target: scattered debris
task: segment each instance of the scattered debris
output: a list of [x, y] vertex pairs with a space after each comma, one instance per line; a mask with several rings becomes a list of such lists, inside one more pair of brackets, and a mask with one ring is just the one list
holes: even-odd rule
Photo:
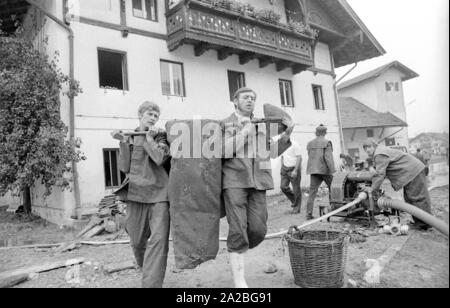
[[0, 288], [10, 288], [29, 280], [30, 279], [29, 274], [19, 274], [21, 275], [10, 276], [12, 277], [7, 277], [3, 279], [0, 279]]
[[110, 264], [103, 267], [104, 271], [106, 274], [110, 274], [126, 270], [132, 269], [136, 269], [137, 267], [136, 263], [133, 261], [128, 261], [124, 262], [116, 264]]
[[105, 231], [109, 233], [115, 233], [117, 230], [117, 226], [115, 222], [109, 220], [104, 223], [104, 225]]
[[102, 223], [103, 221], [99, 218], [97, 216], [93, 216], [95, 217], [92, 217], [88, 224], [78, 233], [76, 237], [79, 238], [81, 237], [90, 230], [94, 227]]
[[362, 236], [364, 235], [356, 234], [350, 234], [350, 243], [362, 243], [367, 241], [366, 237]]
[[278, 270], [277, 266], [272, 262], [271, 262], [267, 264], [264, 270], [265, 273], [268, 274], [272, 274], [277, 272]]
[[347, 284], [348, 288], [358, 288], [358, 284], [355, 280], [349, 279], [348, 280]]
[[111, 195], [103, 198], [99, 205], [98, 212], [92, 215], [90, 220], [86, 227], [77, 235], [77, 238], [89, 239], [96, 236], [101, 234], [105, 231], [108, 233], [114, 233], [119, 231], [123, 229], [125, 224], [126, 218], [126, 204], [120, 201], [117, 196]]
[[33, 274], [50, 271], [52, 270], [75, 265], [76, 264], [80, 264], [85, 262], [85, 258], [78, 258], [65, 261], [58, 261], [41, 265], [39, 265], [12, 270], [0, 273], [0, 287], [4, 288], [13, 286], [19, 284], [28, 280], [32, 278]]
[[89, 239], [93, 237], [102, 233], [105, 229], [105, 227], [103, 223], [102, 225], [98, 225], [94, 227], [82, 236], [84, 237], [82, 238]]
[[178, 274], [183, 272], [185, 270], [181, 269], [174, 268], [172, 271], [172, 273]]
[[403, 247], [409, 239], [409, 235], [408, 237], [403, 238], [397, 243], [391, 246], [382, 256], [377, 259], [369, 259], [365, 261], [368, 271], [365, 273], [364, 278], [365, 281], [370, 284], [379, 284], [380, 282], [381, 271], [383, 270], [386, 265], [388, 265], [395, 256]]

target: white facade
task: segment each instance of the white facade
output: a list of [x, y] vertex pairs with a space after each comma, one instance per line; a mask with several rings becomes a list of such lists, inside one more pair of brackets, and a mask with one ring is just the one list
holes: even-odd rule
[[[231, 70], [245, 73], [246, 84], [258, 93], [256, 116], [262, 116], [262, 105], [268, 103], [281, 107], [279, 79], [292, 80], [295, 107], [284, 108], [297, 123], [293, 137], [302, 147], [304, 160], [302, 186], [309, 186], [309, 180], [305, 173], [307, 156], [306, 143], [315, 137], [315, 128], [322, 123], [328, 127], [328, 138], [333, 142], [336, 163], [341, 152], [336, 97], [334, 90], [335, 79], [330, 52], [326, 44], [317, 43], [315, 53], [315, 66], [321, 72], [303, 71], [295, 76], [289, 68], [277, 73], [274, 63], [261, 69], [256, 59], [240, 66], [238, 57], [234, 55], [223, 61], [217, 60], [217, 51], [208, 51], [200, 57], [195, 57], [193, 46], [185, 45], [170, 53], [165, 39], [142, 34], [130, 33], [124, 38], [120, 30], [107, 28], [104, 24], [91, 25], [86, 19], [120, 25], [120, 2], [111, 0], [81, 1], [71, 1], [72, 7], [70, 13], [77, 15], [69, 22], [74, 34], [74, 49], [75, 79], [79, 81], [83, 92], [75, 98], [75, 137], [82, 140], [81, 150], [88, 159], [78, 164], [81, 209], [76, 209], [73, 192], [60, 193], [57, 188], [51, 197], [42, 201], [40, 188], [34, 188], [32, 194], [34, 210], [43, 217], [59, 224], [66, 223], [75, 215], [96, 207], [105, 195], [111, 194], [112, 190], [105, 187], [103, 149], [118, 149], [118, 144], [109, 134], [116, 129], [130, 130], [138, 126], [137, 109], [142, 102], [148, 100], [157, 102], [162, 110], [160, 126], [164, 127], [165, 122], [170, 119], [187, 119], [197, 116], [214, 119], [224, 119], [235, 110], [229, 99], [229, 89], [227, 71]], [[99, 79], [98, 48], [126, 53], [128, 84], [130, 88], [126, 91], [100, 88]], [[49, 19], [38, 35], [34, 36], [36, 43], [44, 37], [48, 37], [47, 53], [52, 54], [57, 49], [60, 54], [60, 66], [66, 74], [69, 69], [69, 53], [68, 32]], [[186, 97], [166, 96], [162, 94], [160, 59], [183, 63]], [[133, 16], [130, 1], [126, 1], [127, 23], [128, 27], [163, 35], [167, 35], [164, 2], [158, 1], [158, 23]], [[325, 110], [315, 110], [312, 84], [322, 86]], [[63, 1], [44, 0], [45, 7], [63, 21]], [[273, 162], [273, 176], [276, 189], [272, 193], [280, 192], [279, 159]], [[69, 124], [69, 100], [64, 96], [61, 101], [61, 112], [64, 122]], [[9, 198], [2, 198], [0, 204], [11, 204], [20, 202]], [[261, 1], [251, 1], [256, 7]]]

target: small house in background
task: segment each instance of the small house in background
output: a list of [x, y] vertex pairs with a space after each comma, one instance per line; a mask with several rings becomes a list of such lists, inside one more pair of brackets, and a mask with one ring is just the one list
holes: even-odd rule
[[404, 151], [408, 151], [409, 145], [408, 129], [406, 111], [403, 88], [403, 82], [410, 80], [419, 76], [419, 75], [398, 61], [395, 61], [371, 71], [339, 84], [338, 89], [344, 139], [344, 148], [351, 156], [358, 156], [362, 159], [367, 158], [361, 146], [363, 140], [372, 137], [380, 141], [384, 145], [397, 148]]
[[[0, 19], [4, 19], [3, 30], [13, 31], [15, 24], [13, 18], [24, 22], [24, 35], [41, 51], [51, 56], [58, 51], [60, 68], [80, 82], [83, 93], [71, 101], [66, 97], [61, 98], [61, 116], [75, 136], [82, 139], [81, 149], [88, 159], [77, 164], [73, 191], [60, 192], [56, 190], [50, 198], [42, 199], [42, 189], [38, 184], [31, 190], [34, 212], [58, 224], [73, 217], [79, 217], [97, 208], [102, 199], [120, 185], [124, 178], [118, 168], [118, 143], [109, 135], [113, 129], [132, 130], [138, 125], [137, 108], [143, 101], [152, 100], [159, 103], [162, 109], [161, 126], [168, 120], [200, 116], [213, 119], [224, 119], [234, 111], [231, 96], [236, 89], [243, 86], [251, 87], [258, 93], [257, 116], [262, 115], [262, 106], [266, 103], [281, 107], [288, 112], [297, 124], [293, 137], [303, 147], [303, 156], [306, 157], [306, 143], [315, 137], [315, 128], [322, 123], [328, 126], [328, 138], [334, 143], [336, 162], [343, 144], [338, 107], [335, 68], [383, 55], [385, 51], [345, 0], [166, 0], [29, 0], [1, 0], [0, 5]], [[279, 161], [273, 161], [274, 186], [279, 187]], [[0, 204], [18, 204], [21, 200], [0, 197]], [[309, 178], [304, 176], [303, 186], [309, 185]]]
[[418, 148], [425, 152], [432, 156], [448, 156], [449, 146], [449, 133], [421, 133], [415, 137], [410, 140], [410, 150], [414, 153]]
[[391, 131], [395, 131], [399, 132], [407, 128], [407, 123], [389, 112], [378, 112], [359, 101], [350, 97], [340, 98], [341, 122], [342, 122], [345, 150], [352, 158], [365, 160], [367, 156], [363, 150], [362, 145], [363, 141], [369, 138], [374, 138], [380, 140], [385, 138], [383, 144], [391, 147], [395, 147], [404, 151], [407, 150], [407, 145], [394, 135], [389, 136]]

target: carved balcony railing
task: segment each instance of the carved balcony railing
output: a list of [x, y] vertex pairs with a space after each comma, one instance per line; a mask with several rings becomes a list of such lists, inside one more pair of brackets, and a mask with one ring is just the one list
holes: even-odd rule
[[195, 55], [199, 56], [209, 49], [214, 49], [218, 51], [218, 59], [223, 60], [233, 54], [239, 54], [239, 63], [244, 64], [254, 59], [258, 59], [261, 68], [275, 62], [278, 72], [290, 66], [295, 74], [313, 65], [313, 54], [312, 50], [315, 38], [306, 34], [299, 33], [279, 24], [272, 24], [268, 22], [244, 16], [239, 13], [209, 4], [204, 0], [183, 0], [167, 12], [168, 44], [170, 52], [185, 44], [194, 45]]

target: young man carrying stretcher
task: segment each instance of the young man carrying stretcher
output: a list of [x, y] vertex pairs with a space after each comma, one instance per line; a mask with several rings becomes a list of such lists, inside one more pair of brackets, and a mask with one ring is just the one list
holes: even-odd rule
[[157, 104], [150, 102], [144, 102], [139, 108], [138, 113], [140, 125], [132, 136], [127, 135], [119, 131], [113, 131], [112, 136], [120, 141], [120, 152], [119, 163], [121, 171], [127, 174], [127, 178], [119, 189], [114, 193], [127, 203], [127, 219], [125, 228], [130, 237], [130, 241], [137, 264], [143, 271], [142, 288], [162, 288], [166, 269], [169, 244], [169, 230], [168, 175], [163, 165], [169, 157], [169, 148], [165, 131], [155, 127], [160, 115], [160, 109]]
[[[286, 149], [290, 146], [290, 138], [293, 128], [293, 123], [287, 118], [283, 118], [283, 124], [288, 128], [282, 135], [278, 142], [271, 142], [265, 134], [266, 130], [259, 130], [252, 121], [257, 96], [254, 90], [247, 88], [241, 88], [234, 95], [235, 112], [223, 121], [225, 157], [222, 170], [223, 188], [223, 195], [227, 219], [229, 226], [229, 231], [227, 242], [235, 288], [248, 288], [244, 275], [244, 256], [247, 251], [256, 247], [264, 240], [267, 232], [267, 222], [268, 216], [266, 198], [266, 191], [274, 188], [271, 172], [270, 158], [275, 158], [283, 153], [277, 150]], [[270, 155], [266, 157], [260, 153], [267, 149], [266, 144], [270, 149]]]

